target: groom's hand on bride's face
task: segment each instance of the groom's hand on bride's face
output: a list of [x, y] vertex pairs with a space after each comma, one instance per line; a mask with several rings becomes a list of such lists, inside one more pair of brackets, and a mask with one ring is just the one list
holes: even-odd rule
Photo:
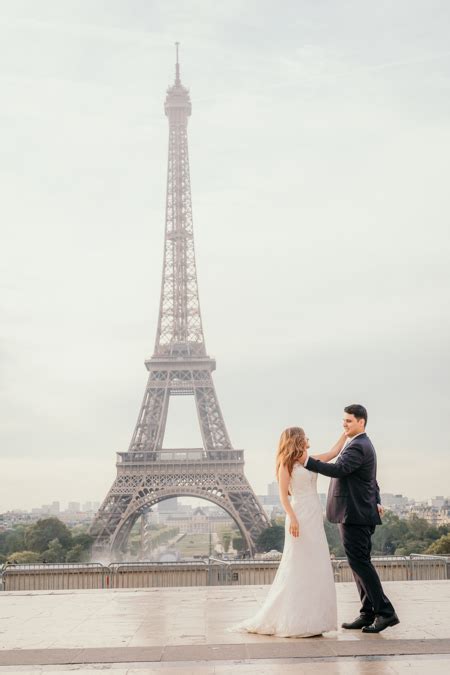
[[304, 465], [307, 459], [308, 455], [306, 451], [305, 450], [299, 458], [299, 460], [300, 464]]

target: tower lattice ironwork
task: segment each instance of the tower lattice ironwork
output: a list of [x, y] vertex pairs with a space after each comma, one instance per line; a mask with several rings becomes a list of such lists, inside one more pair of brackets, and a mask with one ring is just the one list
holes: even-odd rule
[[[237, 524], [250, 552], [254, 553], [256, 538], [268, 524], [268, 519], [244, 474], [244, 452], [233, 448], [225, 425], [212, 378], [216, 363], [207, 355], [201, 319], [194, 246], [187, 126], [191, 110], [189, 91], [181, 84], [177, 42], [175, 82], [168, 90], [165, 102], [165, 112], [169, 122], [169, 139], [164, 257], [159, 317], [153, 357], [145, 362], [149, 376], [137, 422], [128, 451], [117, 453], [117, 477], [99, 510], [91, 528], [97, 550], [124, 551], [130, 530], [139, 517], [160, 501], [176, 496], [190, 496], [203, 498], [223, 508]], [[203, 448], [163, 449], [163, 443], [170, 396], [194, 396], [203, 443]]]

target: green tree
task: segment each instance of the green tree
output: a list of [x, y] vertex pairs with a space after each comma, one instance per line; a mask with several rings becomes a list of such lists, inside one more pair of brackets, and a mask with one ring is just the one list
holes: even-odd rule
[[407, 539], [409, 530], [408, 521], [401, 519], [392, 512], [388, 510], [384, 515], [382, 525], [376, 527], [372, 540], [372, 553], [375, 555], [394, 555], [398, 547], [402, 545]]
[[83, 533], [73, 534], [72, 532], [71, 549], [79, 545], [83, 551], [90, 551], [91, 548], [94, 541], [94, 537], [93, 537], [87, 533]]
[[45, 562], [50, 563], [57, 563], [64, 562], [66, 557], [66, 551], [58, 539], [56, 538], [49, 542], [48, 550], [47, 548], [42, 554], [42, 558]]
[[90, 561], [92, 546], [95, 538], [87, 533], [80, 533], [72, 536], [71, 548], [67, 551], [66, 560], [68, 562], [86, 562]]
[[42, 557], [38, 552], [32, 551], [25, 550], [19, 551], [13, 553], [8, 556], [8, 562], [11, 563], [23, 564], [38, 563], [42, 562]]
[[450, 555], [450, 534], [445, 534], [447, 535], [443, 535], [426, 549], [425, 553], [435, 555]]
[[234, 549], [239, 552], [243, 550], [245, 546], [245, 543], [242, 537], [243, 536], [237, 535], [239, 536], [234, 536], [232, 540], [232, 544]]
[[48, 549], [50, 542], [57, 538], [64, 549], [70, 548], [72, 537], [70, 530], [64, 523], [57, 518], [53, 517], [39, 520], [26, 531], [25, 538], [26, 547], [30, 550], [42, 552]]
[[281, 553], [283, 551], [285, 535], [285, 530], [284, 526], [273, 524], [261, 532], [257, 539], [256, 544], [258, 551], [263, 552], [267, 552], [271, 550], [277, 550]]
[[414, 553], [418, 553], [419, 554], [424, 553], [428, 545], [428, 541], [422, 540], [406, 539], [395, 551], [395, 555], [400, 556], [408, 556]]
[[345, 554], [343, 546], [340, 537], [338, 528], [336, 524], [328, 522], [325, 518], [324, 523], [324, 527], [330, 552], [332, 554], [338, 557], [343, 557]]
[[442, 525], [437, 528], [437, 533], [438, 537], [445, 535], [450, 534], [450, 524], [445, 524], [447, 525]]
[[423, 518], [421, 518], [415, 514], [412, 514], [408, 521], [409, 530], [411, 534], [411, 538], [418, 540], [422, 540], [426, 538], [429, 533], [432, 529], [428, 522]]
[[0, 554], [7, 556], [13, 552], [21, 551], [25, 549], [25, 527], [21, 525], [0, 533]]
[[82, 546], [81, 544], [77, 544], [67, 552], [65, 560], [68, 562], [86, 562], [88, 558], [88, 554], [86, 550]]

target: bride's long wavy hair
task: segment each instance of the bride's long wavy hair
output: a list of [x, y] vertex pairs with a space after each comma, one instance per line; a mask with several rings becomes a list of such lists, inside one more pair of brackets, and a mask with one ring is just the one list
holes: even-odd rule
[[276, 476], [278, 481], [280, 466], [283, 465], [287, 466], [289, 474], [291, 476], [294, 465], [304, 453], [307, 448], [307, 438], [304, 430], [299, 427], [291, 427], [284, 430], [280, 437], [276, 457]]

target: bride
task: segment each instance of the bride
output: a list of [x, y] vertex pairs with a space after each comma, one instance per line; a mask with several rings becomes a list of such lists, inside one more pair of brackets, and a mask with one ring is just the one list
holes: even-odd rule
[[[263, 605], [255, 615], [230, 629], [284, 637], [310, 637], [337, 629], [337, 618], [336, 595], [329, 551], [323, 524], [322, 508], [316, 488], [317, 474], [307, 470], [297, 461], [309, 447], [309, 440], [301, 427], [291, 427], [281, 433], [276, 460], [276, 473], [279, 485], [280, 499], [286, 514], [284, 550], [276, 575]], [[336, 457], [344, 446], [346, 438], [344, 433], [330, 451], [313, 457], [327, 462]]]

